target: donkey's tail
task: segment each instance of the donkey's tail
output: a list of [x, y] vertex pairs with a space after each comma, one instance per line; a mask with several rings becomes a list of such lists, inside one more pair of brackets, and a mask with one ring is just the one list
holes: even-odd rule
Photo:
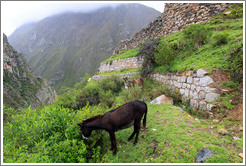
[[147, 106], [146, 108], [144, 116], [143, 123], [144, 130], [146, 130], [146, 126], [147, 114]]

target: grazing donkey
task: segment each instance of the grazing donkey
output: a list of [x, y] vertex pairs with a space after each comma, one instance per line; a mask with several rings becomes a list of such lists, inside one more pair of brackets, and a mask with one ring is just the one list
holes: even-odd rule
[[137, 142], [140, 129], [140, 123], [143, 116], [144, 115], [143, 121], [144, 131], [146, 127], [147, 111], [147, 105], [144, 101], [134, 100], [136, 101], [129, 102], [122, 105], [108, 112], [103, 115], [98, 115], [94, 117], [88, 119], [78, 124], [80, 127], [81, 132], [82, 130], [82, 135], [84, 139], [88, 139], [88, 138], [93, 130], [102, 129], [106, 130], [109, 133], [111, 142], [111, 149], [109, 150], [113, 150], [113, 154], [115, 155], [117, 151], [117, 148], [115, 134], [116, 131], [127, 128], [133, 125], [134, 125], [134, 130], [130, 137], [128, 139], [129, 142], [136, 134], [135, 141], [133, 142], [134, 146]]
[[137, 78], [133, 80], [128, 80], [128, 78], [127, 77], [123, 77], [125, 88], [126, 89], [130, 88], [128, 87], [133, 87], [137, 84], [141, 89], [142, 87], [144, 82], [142, 78], [140, 77]]

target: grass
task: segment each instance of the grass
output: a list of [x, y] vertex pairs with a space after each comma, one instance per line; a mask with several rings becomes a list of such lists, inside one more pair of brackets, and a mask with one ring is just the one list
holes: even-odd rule
[[137, 55], [139, 51], [139, 47], [136, 48], [127, 50], [124, 51], [120, 54], [113, 55], [108, 59], [100, 63], [104, 63], [109, 62], [114, 60], [123, 59], [131, 57], [133, 57], [137, 56]]
[[[145, 133], [142, 128], [139, 135], [139, 140], [136, 146], [133, 146], [133, 140], [128, 143], [127, 139], [133, 131], [133, 127], [117, 132], [116, 135], [118, 151], [115, 157], [110, 150], [110, 139], [108, 133], [105, 132], [103, 139], [104, 144], [102, 148], [103, 149], [102, 162], [105, 163], [194, 163], [197, 155], [203, 148], [207, 148], [211, 150], [214, 156], [206, 161], [210, 163], [241, 163], [244, 161], [237, 155], [243, 152], [243, 139], [235, 140], [231, 137], [233, 130], [238, 124], [230, 121], [215, 124], [210, 120], [200, 119], [200, 122], [197, 121], [186, 112], [180, 110], [172, 105], [152, 105], [148, 104], [147, 128]], [[230, 135], [220, 135], [217, 131], [221, 128], [225, 128], [229, 131]], [[213, 124], [214, 129], [210, 129]]]
[[[214, 24], [212, 20], [202, 24], [211, 30], [213, 34], [209, 39], [207, 43], [201, 47], [197, 49], [189, 51], [182, 51], [177, 54], [175, 59], [170, 67], [170, 72], [179, 72], [191, 69], [198, 70], [196, 69], [203, 68], [207, 69], [211, 72], [215, 68], [226, 70], [230, 64], [229, 60], [232, 47], [238, 47], [240, 42], [242, 42], [243, 36], [243, 27], [242, 29], [243, 22], [243, 18], [238, 19], [226, 20], [222, 22]], [[182, 31], [177, 33], [169, 35], [162, 39], [171, 43], [176, 43], [182, 39]], [[216, 36], [222, 33], [228, 33], [228, 43], [220, 45], [215, 45], [216, 40]], [[164, 73], [167, 71], [167, 66], [157, 66], [154, 71]]]
[[128, 69], [124, 69], [117, 71], [110, 72], [106, 72], [95, 75], [94, 76], [109, 75], [114, 75], [123, 73], [134, 72], [139, 72], [140, 68], [130, 68]]

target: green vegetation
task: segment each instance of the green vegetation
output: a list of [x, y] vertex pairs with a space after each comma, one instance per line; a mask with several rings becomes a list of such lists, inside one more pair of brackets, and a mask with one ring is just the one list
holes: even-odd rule
[[[210, 149], [213, 153], [213, 157], [207, 160], [208, 163], [242, 163], [243, 160], [237, 154], [243, 152], [243, 138], [236, 140], [232, 139], [231, 134], [238, 128], [239, 123], [231, 121], [227, 121], [219, 123], [213, 123], [212, 120], [202, 119], [198, 122], [186, 112], [182, 111], [178, 108], [171, 105], [152, 105], [148, 104], [147, 127], [146, 132], [140, 131], [139, 140], [138, 144], [134, 147], [132, 141], [127, 142], [127, 139], [133, 130], [133, 127], [117, 132], [116, 135], [118, 151], [115, 157], [110, 150], [110, 139], [107, 131], [94, 131], [88, 140], [83, 140], [77, 123], [90, 117], [104, 113], [111, 109], [100, 106], [90, 106], [88, 105], [81, 109], [75, 111], [55, 105], [49, 106], [39, 110], [23, 109], [21, 113], [13, 114], [11, 119], [4, 123], [3, 152], [3, 163], [86, 163], [84, 162], [103, 163], [193, 163], [198, 152], [204, 148]], [[230, 134], [222, 135], [217, 132], [221, 128], [227, 129]], [[241, 138], [244, 133], [241, 132], [236, 135]], [[4, 106], [4, 112], [8, 111]]]
[[[205, 148], [211, 149], [213, 156], [205, 162], [212, 163], [242, 163], [243, 159], [238, 154], [243, 152], [243, 139], [242, 122], [233, 120], [229, 118], [217, 123], [212, 120], [189, 115], [190, 111], [187, 102], [182, 102], [181, 96], [168, 87], [164, 87], [155, 81], [145, 78], [143, 88], [137, 86], [125, 89], [123, 85], [123, 79], [113, 76], [96, 82], [92, 80], [88, 82], [90, 75], [86, 75], [83, 79], [72, 88], [61, 88], [57, 101], [52, 105], [34, 110], [27, 108], [20, 111], [7, 107], [3, 107], [4, 122], [3, 127], [3, 163], [10, 163], [99, 163], [194, 163], [198, 152]], [[237, 4], [228, 10], [232, 12], [227, 15], [221, 14], [202, 24], [203, 26], [193, 26], [186, 35], [183, 31], [158, 39], [159, 47], [154, 47], [150, 42], [151, 49], [128, 50], [118, 57], [123, 57], [140, 53], [152, 53], [147, 62], [154, 63], [147, 68], [146, 73], [153, 69], [162, 73], [169, 71], [173, 72], [191, 69], [207, 68], [211, 71], [215, 68], [226, 70], [234, 81], [222, 82], [220, 86], [226, 86], [229, 90], [220, 96], [221, 110], [222, 116], [217, 117], [224, 117], [225, 113], [239, 103], [231, 103], [231, 99], [240, 95], [236, 89], [242, 82], [242, 46], [243, 40], [241, 6]], [[114, 157], [110, 149], [110, 139], [107, 131], [94, 131], [88, 140], [83, 140], [77, 123], [96, 115], [102, 114], [127, 102], [136, 99], [142, 100], [148, 103], [147, 126], [146, 132], [140, 131], [139, 141], [134, 147], [132, 141], [126, 142], [134, 127], [117, 132], [116, 135], [118, 151]], [[148, 102], [164, 93], [174, 98], [174, 105], [152, 105]], [[165, 47], [174, 51], [174, 56], [164, 66], [162, 62], [158, 63], [158, 57], [154, 62], [153, 49], [157, 52], [155, 56], [164, 56], [169, 54]], [[228, 134], [219, 133], [219, 129], [226, 129]], [[192, 34], [198, 30], [204, 32], [197, 36]], [[175, 106], [186, 107], [185, 112]], [[116, 71], [106, 74], [118, 74]], [[139, 69], [119, 71], [126, 72]], [[207, 35], [205, 30], [209, 31]], [[234, 139], [235, 135], [238, 139]]]
[[[127, 143], [127, 139], [132, 132], [132, 128], [120, 131], [115, 135], [118, 142], [118, 152], [116, 156], [113, 156], [111, 152], [107, 150], [104, 151], [102, 158], [102, 162], [109, 163], [183, 163], [193, 163], [199, 151], [205, 148], [210, 149], [214, 154], [212, 158], [207, 160], [208, 163], [227, 163], [242, 162], [242, 159], [237, 154], [243, 150], [243, 140], [233, 140], [229, 135], [221, 135], [216, 132], [220, 129], [232, 124], [231, 130], [239, 124], [228, 122], [219, 124], [215, 124], [210, 120], [200, 120], [200, 123], [196, 121], [193, 117], [189, 116], [187, 112], [181, 111], [177, 108], [171, 105], [148, 105], [147, 129], [146, 133], [141, 130], [139, 137], [141, 138], [136, 146], [133, 146], [131, 141]], [[107, 134], [103, 139], [104, 144], [102, 149], [108, 149], [110, 145], [109, 137]], [[210, 129], [212, 125], [215, 129]]]
[[131, 57], [134, 57], [138, 55], [139, 50], [138, 46], [137, 48], [126, 50], [124, 50], [121, 54], [117, 54], [113, 55], [108, 59], [100, 63], [104, 63], [109, 62], [114, 60], [123, 59]]
[[[233, 80], [233, 76], [237, 77], [236, 81], [242, 81], [242, 68], [243, 52], [242, 48], [243, 44], [243, 20], [242, 15], [239, 14], [239, 11], [242, 11], [242, 6], [238, 5], [235, 5], [223, 13], [201, 24], [192, 25], [188, 26], [185, 30], [169, 35], [163, 38], [161, 38], [160, 47], [157, 48], [157, 52], [156, 56], [159, 56], [159, 59], [163, 58], [166, 54], [170, 56], [169, 51], [171, 49], [175, 56], [174, 58], [167, 59], [168, 62], [164, 65], [159, 64], [159, 65], [155, 67], [155, 71], [160, 73], [173, 72], [180, 72], [191, 69], [196, 70], [200, 68], [209, 69], [207, 70], [211, 71], [216, 68], [227, 71], [231, 76]], [[224, 13], [232, 10], [238, 11], [234, 16], [230, 15], [234, 12], [226, 16]], [[168, 49], [162, 49], [166, 47]], [[156, 60], [159, 62], [157, 57]]]
[[94, 76], [107, 75], [115, 75], [124, 73], [133, 72], [139, 72], [140, 70], [140, 68], [130, 68], [128, 69], [123, 69], [118, 71], [106, 72], [94, 75]]

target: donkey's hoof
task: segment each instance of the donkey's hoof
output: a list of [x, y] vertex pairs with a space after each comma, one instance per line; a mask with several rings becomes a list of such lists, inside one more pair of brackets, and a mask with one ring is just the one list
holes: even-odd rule
[[114, 151], [113, 154], [113, 156], [115, 156], [117, 151]]

